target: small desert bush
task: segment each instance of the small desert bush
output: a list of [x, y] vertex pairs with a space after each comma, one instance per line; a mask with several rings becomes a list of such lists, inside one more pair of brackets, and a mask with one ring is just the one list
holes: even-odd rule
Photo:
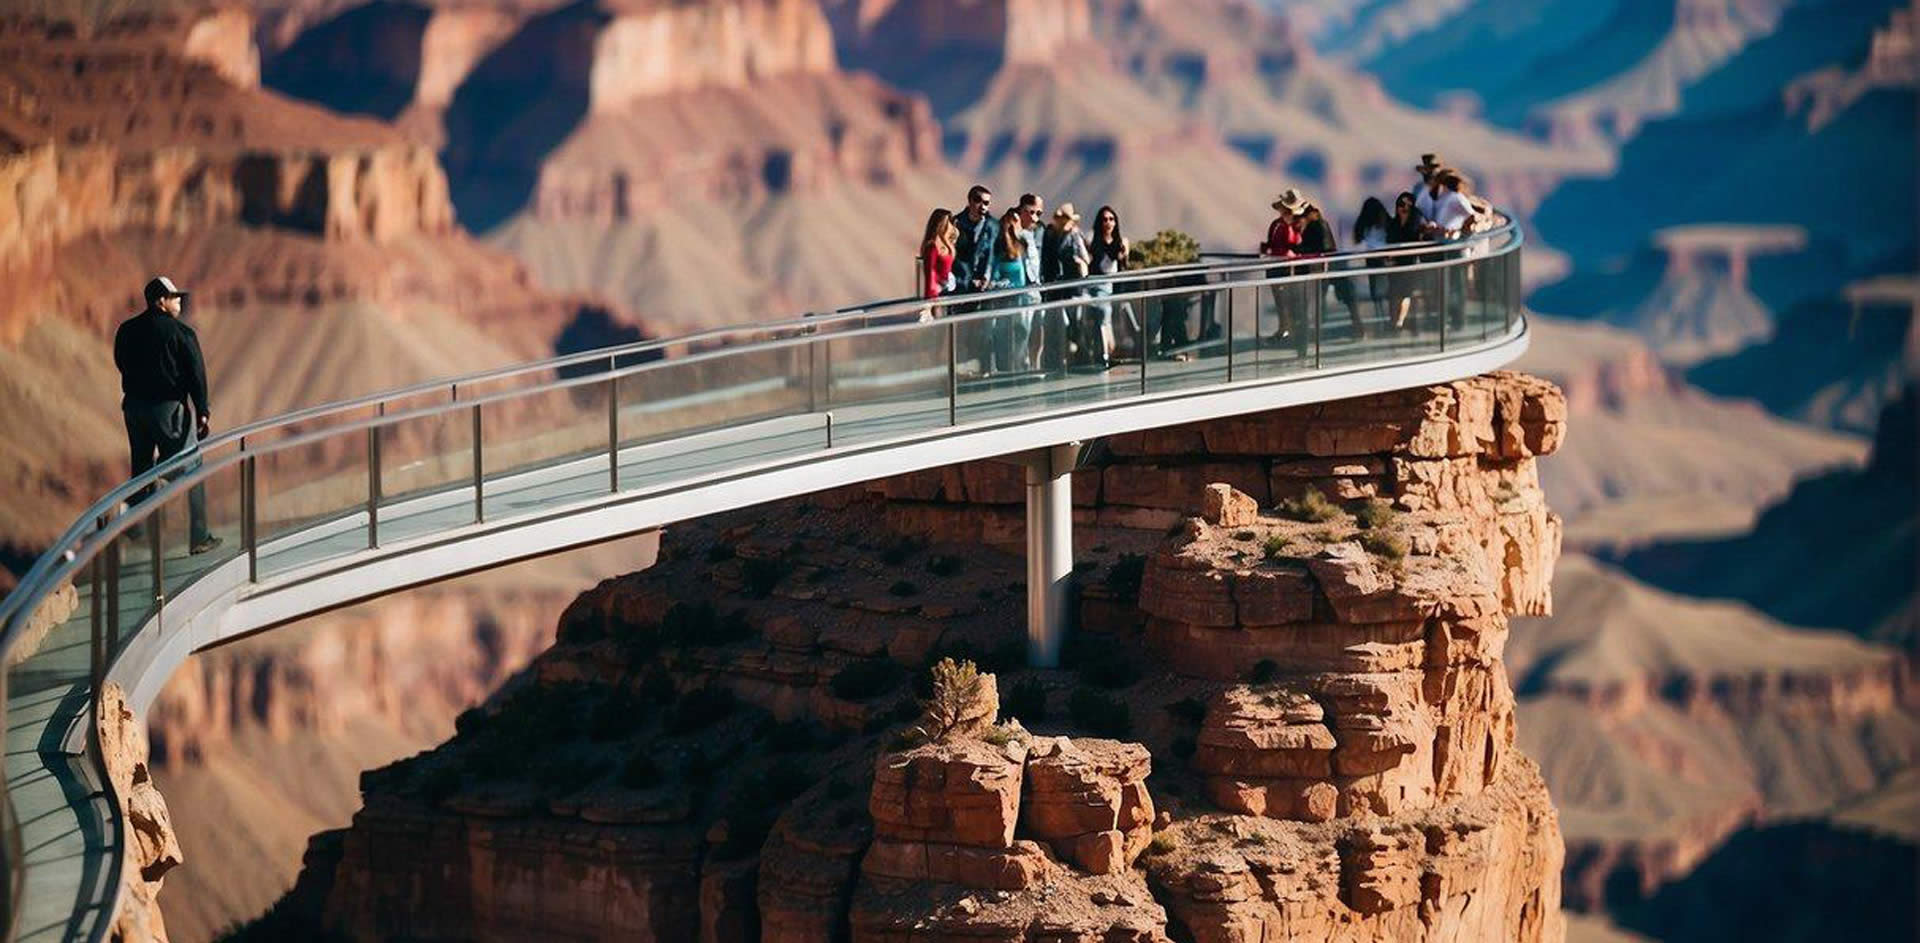
[[1263, 552], [1265, 557], [1270, 560], [1277, 559], [1284, 555], [1287, 545], [1287, 541], [1283, 536], [1277, 534], [1268, 536], [1263, 545]]
[[1338, 519], [1346, 513], [1327, 498], [1325, 494], [1316, 488], [1308, 488], [1301, 496], [1281, 501], [1276, 509], [1282, 516], [1298, 521], [1312, 523], [1327, 523]]
[[1273, 659], [1262, 659], [1255, 664], [1249, 673], [1249, 681], [1255, 684], [1264, 684], [1272, 681], [1279, 675], [1279, 666]]
[[988, 677], [979, 672], [974, 662], [944, 658], [930, 670], [933, 683], [931, 695], [921, 703], [923, 716], [919, 726], [928, 737], [936, 742], [947, 740], [966, 719], [979, 717], [990, 692]]
[[1409, 541], [1403, 534], [1383, 531], [1370, 531], [1360, 537], [1360, 544], [1368, 551], [1390, 562], [1399, 562], [1406, 557], [1410, 549]]
[[1178, 848], [1178, 842], [1170, 833], [1157, 833], [1150, 841], [1145, 852], [1152, 855], [1162, 855], [1170, 853]]
[[1380, 529], [1389, 526], [1396, 518], [1398, 513], [1389, 501], [1377, 497], [1367, 499], [1355, 509], [1354, 516], [1359, 526], [1368, 529]]

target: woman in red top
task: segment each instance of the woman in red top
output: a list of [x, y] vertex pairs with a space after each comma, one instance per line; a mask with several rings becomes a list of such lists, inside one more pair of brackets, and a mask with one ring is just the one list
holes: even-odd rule
[[[1278, 215], [1270, 225], [1266, 239], [1260, 244], [1260, 255], [1279, 258], [1292, 258], [1298, 256], [1301, 239], [1298, 217], [1308, 203], [1296, 189], [1288, 188], [1271, 205]], [[1276, 344], [1288, 344], [1299, 348], [1305, 340], [1304, 335], [1294, 331], [1294, 312], [1301, 302], [1297, 286], [1275, 285], [1270, 287], [1279, 326], [1269, 339]], [[1269, 277], [1279, 277], [1291, 269], [1269, 269]]]
[[950, 291], [958, 228], [947, 209], [935, 209], [928, 219], [920, 248], [922, 284], [921, 289], [923, 298], [930, 300]]

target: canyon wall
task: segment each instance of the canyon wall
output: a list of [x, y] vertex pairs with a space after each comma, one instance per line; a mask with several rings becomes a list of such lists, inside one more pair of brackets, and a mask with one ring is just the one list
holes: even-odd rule
[[[1320, 939], [1337, 927], [1353, 939], [1559, 939], [1559, 832], [1536, 767], [1513, 748], [1513, 699], [1501, 661], [1507, 613], [1545, 611], [1558, 525], [1541, 500], [1532, 461], [1558, 446], [1565, 416], [1557, 390], [1523, 376], [1495, 375], [1460, 383], [1124, 437], [1079, 480], [1080, 630], [1062, 671], [1022, 667], [1020, 558], [1002, 549], [1001, 467], [982, 462], [688, 523], [670, 533], [654, 570], [605, 582], [567, 607], [554, 646], [438, 749], [362, 777], [366, 803], [347, 830], [316, 837], [298, 887], [266, 921], [314, 919], [353, 935], [497, 939], [622, 932], [650, 939], [1167, 939]], [[920, 669], [945, 655], [981, 664], [997, 697], [948, 710]], [[969, 533], [948, 526], [965, 515], [983, 522]]]

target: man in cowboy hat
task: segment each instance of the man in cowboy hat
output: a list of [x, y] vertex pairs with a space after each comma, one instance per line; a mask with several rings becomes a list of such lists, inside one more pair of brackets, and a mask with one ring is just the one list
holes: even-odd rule
[[[206, 369], [195, 331], [180, 319], [187, 293], [178, 289], [171, 280], [163, 276], [151, 279], [144, 288], [146, 310], [120, 324], [114, 339], [114, 361], [121, 375], [123, 394], [122, 408], [130, 446], [132, 475], [136, 477], [174, 456], [194, 450], [210, 428]], [[208, 532], [204, 486], [193, 486], [188, 493], [190, 553], [199, 554], [217, 547], [222, 541]], [[135, 496], [134, 501], [144, 500], [152, 491], [151, 486]], [[198, 467], [197, 459], [180, 470], [189, 473]]]
[[1434, 176], [1447, 166], [1437, 153], [1426, 153], [1421, 155], [1421, 162], [1413, 167], [1420, 176], [1421, 182], [1413, 189], [1416, 207], [1426, 219], [1432, 220], [1435, 196], [1434, 189]]

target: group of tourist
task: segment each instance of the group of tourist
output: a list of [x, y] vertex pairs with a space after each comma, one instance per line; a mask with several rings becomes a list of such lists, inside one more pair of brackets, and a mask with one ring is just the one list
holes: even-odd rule
[[[1426, 153], [1415, 167], [1421, 183], [1397, 195], [1391, 213], [1377, 197], [1368, 196], [1361, 206], [1352, 230], [1353, 247], [1361, 251], [1375, 251], [1396, 245], [1457, 240], [1489, 224], [1491, 207], [1471, 196], [1471, 183], [1457, 170], [1445, 165], [1437, 154]], [[1271, 204], [1276, 214], [1258, 251], [1263, 256], [1292, 259], [1330, 256], [1340, 251], [1333, 230], [1319, 207], [1290, 187]], [[1406, 329], [1416, 296], [1415, 280], [1390, 274], [1373, 274], [1366, 281], [1377, 321], [1396, 330]], [[1322, 287], [1279, 285], [1272, 287], [1279, 325], [1272, 339], [1283, 344], [1304, 345], [1306, 338], [1295, 329], [1303, 298], [1309, 302]], [[1364, 340], [1370, 333], [1357, 302], [1356, 285], [1352, 279], [1331, 279], [1334, 296], [1348, 311], [1353, 337]], [[1459, 277], [1454, 267], [1447, 270], [1449, 317], [1460, 316], [1465, 289], [1454, 290], [1452, 282]], [[1381, 268], [1390, 263], [1388, 259], [1369, 259], [1368, 268]], [[1295, 272], [1317, 270], [1294, 267]], [[1415, 257], [1397, 259], [1403, 264]]]
[[[1116, 211], [1109, 205], [1097, 210], [1090, 230], [1081, 229], [1082, 218], [1071, 202], [1062, 203], [1048, 218], [1041, 196], [1024, 193], [1015, 205], [996, 217], [992, 210], [993, 192], [978, 184], [970, 189], [962, 212], [936, 209], [928, 217], [920, 249], [921, 297], [931, 299], [954, 294], [1037, 288], [1046, 284], [1079, 282], [1093, 275], [1109, 275], [1125, 270], [1130, 249]], [[1108, 305], [1087, 305], [1070, 319], [1058, 311], [1039, 321], [1031, 314], [994, 319], [989, 323], [982, 358], [984, 372], [1007, 372], [1045, 363], [1105, 366], [1111, 361], [1115, 342]], [[1049, 300], [1111, 294], [1111, 282], [1097, 281], [1040, 291], [1027, 291], [1016, 297], [1022, 306]]]
[[[1010, 303], [1023, 308], [1045, 301], [1087, 298], [1088, 304], [1050, 308], [1042, 318], [1031, 311], [988, 320], [981, 337], [968, 340], [977, 349], [983, 374], [1074, 365], [1104, 368], [1111, 363], [1119, 339], [1139, 353], [1155, 326], [1140, 324], [1133, 305], [1114, 306], [1097, 300], [1113, 293], [1113, 281], [1097, 278], [1126, 270], [1130, 249], [1115, 208], [1102, 205], [1087, 228], [1071, 201], [1047, 214], [1042, 197], [1028, 192], [1002, 214], [994, 213], [992, 190], [978, 184], [969, 190], [963, 210], [934, 209], [928, 217], [919, 249], [919, 296], [929, 300], [953, 295], [1023, 289]], [[1430, 152], [1415, 167], [1421, 183], [1396, 197], [1391, 212], [1379, 198], [1366, 198], [1352, 228], [1352, 248], [1366, 252], [1399, 245], [1457, 239], [1485, 224], [1488, 208], [1472, 197], [1468, 179]], [[1319, 206], [1292, 188], [1271, 203], [1276, 215], [1258, 249], [1260, 256], [1289, 259], [1333, 256], [1341, 251], [1333, 228]], [[1377, 322], [1394, 330], [1406, 329], [1418, 295], [1413, 278], [1380, 273], [1364, 279]], [[1298, 322], [1321, 285], [1273, 285], [1278, 325], [1269, 340], [1298, 347], [1306, 343]], [[1335, 298], [1347, 309], [1355, 339], [1372, 333], [1361, 313], [1355, 279], [1330, 279]], [[1182, 323], [1173, 342], [1161, 337], [1162, 348], [1185, 341]], [[1295, 265], [1273, 273], [1313, 271], [1314, 267]], [[1449, 291], [1448, 308], [1454, 309], [1462, 292]], [[1386, 267], [1388, 259], [1369, 259], [1368, 268]], [[975, 309], [958, 304], [945, 309], [957, 313]], [[1218, 335], [1203, 325], [1203, 340]]]

